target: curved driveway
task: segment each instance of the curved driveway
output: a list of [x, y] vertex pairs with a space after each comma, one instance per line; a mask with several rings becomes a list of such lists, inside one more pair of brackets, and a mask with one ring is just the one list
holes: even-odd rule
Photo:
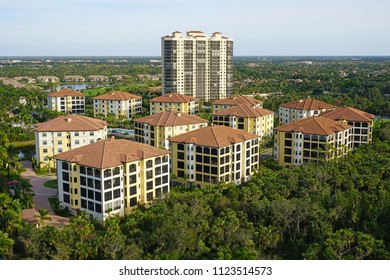
[[23, 212], [23, 217], [27, 222], [36, 223], [38, 219], [33, 216], [38, 214], [38, 208], [46, 208], [49, 212], [49, 216], [53, 219], [50, 221], [45, 221], [45, 224], [60, 227], [64, 225], [69, 223], [69, 218], [56, 215], [50, 205], [48, 198], [52, 196], [57, 195], [57, 190], [45, 187], [43, 185], [45, 182], [56, 179], [56, 176], [37, 176], [33, 169], [30, 161], [21, 161], [22, 164], [25, 169], [25, 171], [20, 175], [24, 178], [29, 180], [32, 186], [34, 195], [34, 202], [35, 204], [34, 209], [30, 209]]

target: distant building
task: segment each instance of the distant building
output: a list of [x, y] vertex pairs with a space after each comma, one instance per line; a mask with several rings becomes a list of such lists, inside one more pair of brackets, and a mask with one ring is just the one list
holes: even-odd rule
[[169, 168], [169, 152], [143, 144], [122, 139], [118, 140], [110, 138], [105, 140], [60, 154], [56, 156], [58, 188], [58, 196], [62, 206], [67, 207], [74, 213], [84, 211], [99, 221], [103, 221], [112, 215], [124, 216], [139, 204], [149, 203], [154, 199], [160, 197], [169, 192], [170, 173]]
[[164, 111], [177, 111], [186, 113], [191, 114], [198, 114], [199, 110], [199, 99], [192, 97], [176, 93], [171, 93], [165, 95], [154, 98], [149, 100], [150, 104], [150, 114], [160, 113]]
[[301, 119], [319, 115], [322, 113], [333, 110], [338, 107], [321, 101], [309, 98], [304, 99], [282, 104], [279, 107], [279, 123], [282, 125], [290, 123]]
[[90, 75], [86, 77], [86, 81], [91, 82], [104, 82], [109, 80], [107, 76], [101, 75]]
[[320, 116], [346, 124], [353, 126], [352, 132], [353, 136], [352, 140], [353, 144], [353, 147], [357, 147], [363, 144], [372, 144], [372, 134], [374, 115], [351, 107], [343, 107], [321, 114]]
[[252, 107], [261, 108], [263, 107], [263, 102], [247, 96], [239, 95], [232, 95], [225, 98], [218, 100], [214, 100], [212, 103], [212, 113], [216, 113], [221, 110], [244, 104], [248, 105]]
[[142, 143], [148, 144], [152, 146], [169, 150], [169, 142], [167, 139], [190, 131], [195, 130], [208, 125], [208, 121], [197, 116], [175, 111], [166, 111], [134, 120], [135, 132], [135, 140]]
[[27, 101], [25, 97], [24, 96], [20, 96], [19, 99], [19, 104], [21, 104], [23, 106], [27, 105]]
[[212, 115], [212, 123], [215, 125], [223, 125], [242, 130], [258, 135], [262, 138], [260, 139], [271, 137], [273, 133], [274, 123], [274, 112], [260, 107], [255, 107], [245, 104], [240, 105], [236, 106], [225, 109], [220, 110]]
[[54, 166], [54, 161], [50, 162], [49, 159], [55, 155], [76, 148], [102, 140], [107, 138], [107, 125], [105, 121], [79, 115], [70, 115], [61, 116], [51, 120], [41, 123], [35, 125], [35, 136], [36, 156], [37, 164], [42, 167], [44, 166], [48, 166], [49, 163]]
[[224, 126], [207, 126], [169, 139], [171, 143], [172, 159], [171, 172], [179, 182], [185, 181], [191, 184], [202, 186], [213, 184], [217, 184], [220, 182], [240, 184], [249, 180], [259, 166], [259, 148], [260, 136], [240, 130]]
[[162, 50], [162, 90], [163, 94], [176, 93], [183, 94], [205, 100], [206, 101], [223, 98], [232, 93], [233, 79], [233, 40], [223, 36], [218, 32], [214, 32], [211, 37], [206, 36], [202, 31], [188, 31], [185, 37], [181, 32], [176, 31], [170, 36], [168, 35], [161, 38]]
[[352, 126], [320, 116], [313, 116], [315, 117], [306, 118], [284, 125], [277, 127], [274, 132], [275, 137], [274, 156], [280, 165], [285, 166], [300, 165], [310, 161], [327, 161], [346, 156], [353, 146], [352, 141]]
[[76, 114], [85, 114], [85, 98], [83, 93], [75, 91], [65, 88], [58, 91], [49, 93], [47, 96], [48, 104], [48, 109], [60, 112]]
[[22, 76], [18, 77], [15, 77], [12, 79], [18, 82], [30, 84], [31, 83], [36, 83], [36, 79], [26, 76]]
[[35, 79], [39, 82], [44, 83], [56, 83], [60, 82], [60, 79], [58, 77], [52, 76], [40, 76]]
[[71, 75], [67, 76], [64, 76], [63, 81], [66, 82], [85, 82], [85, 78], [83, 76], [75, 75]]
[[122, 117], [125, 119], [131, 119], [135, 115], [142, 113], [142, 98], [139, 96], [125, 92], [115, 91], [109, 93], [98, 96], [93, 98], [94, 110], [94, 117], [102, 116], [106, 118], [108, 114], [113, 114], [118, 118]]

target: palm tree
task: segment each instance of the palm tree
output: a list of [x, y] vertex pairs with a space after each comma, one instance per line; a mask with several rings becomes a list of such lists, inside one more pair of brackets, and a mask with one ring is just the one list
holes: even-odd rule
[[49, 211], [47, 209], [43, 208], [39, 208], [38, 210], [39, 214], [38, 215], [34, 215], [34, 218], [38, 218], [39, 225], [42, 227], [46, 226], [45, 225], [45, 221], [51, 221], [52, 219], [49, 215]]
[[0, 217], [0, 227], [5, 233], [12, 234], [17, 232], [22, 229], [22, 224], [23, 222], [21, 214], [20, 214], [16, 212], [12, 209], [8, 209], [2, 213]]
[[0, 256], [4, 256], [8, 254], [7, 253], [11, 251], [14, 243], [14, 240], [10, 238], [9, 239], [8, 233], [6, 233], [0, 230]]
[[51, 175], [51, 161], [55, 158], [52, 156], [47, 156], [48, 161], [48, 165], [49, 175]]

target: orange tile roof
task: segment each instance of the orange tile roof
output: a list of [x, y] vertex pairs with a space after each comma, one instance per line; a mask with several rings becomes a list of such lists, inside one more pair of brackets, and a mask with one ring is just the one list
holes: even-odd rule
[[374, 115], [351, 107], [343, 107], [321, 114], [322, 118], [323, 117], [334, 120], [344, 120], [348, 121], [367, 122], [371, 122], [375, 117]]
[[329, 109], [334, 109], [338, 107], [321, 101], [309, 98], [305, 98], [305, 99], [293, 101], [288, 103], [281, 104], [280, 107], [295, 109], [300, 110], [310, 110]]
[[150, 102], [154, 102], [171, 103], [186, 103], [199, 100], [200, 99], [196, 98], [182, 94], [176, 93], [171, 93], [156, 97], [150, 100]]
[[136, 95], [125, 92], [115, 91], [112, 92], [98, 96], [93, 98], [93, 100], [124, 100], [137, 99], [141, 99], [141, 97]]
[[219, 148], [229, 146], [234, 143], [242, 142], [247, 140], [259, 138], [259, 136], [245, 131], [232, 128], [225, 126], [207, 126], [202, 128], [167, 139], [172, 142], [181, 143], [191, 143], [196, 145]]
[[173, 126], [186, 125], [202, 123], [208, 123], [208, 121], [199, 117], [195, 115], [190, 115], [186, 113], [175, 111], [166, 111], [144, 117], [134, 120], [134, 122], [146, 123], [153, 126]]
[[125, 163], [136, 161], [147, 158], [165, 155], [169, 154], [171, 152], [160, 149], [144, 144], [123, 139], [116, 139], [110, 138], [78, 148], [56, 155], [55, 158], [59, 160], [76, 163], [82, 165], [102, 169], [121, 165]]
[[352, 128], [352, 126], [340, 123], [341, 122], [336, 121], [320, 116], [313, 117], [297, 120], [299, 121], [294, 122], [275, 128], [275, 130], [285, 132], [301, 132], [305, 134], [326, 135], [326, 136], [335, 134], [335, 133], [343, 131], [347, 129]]
[[35, 130], [39, 132], [57, 132], [78, 131], [95, 131], [103, 129], [107, 124], [106, 122], [98, 119], [93, 118], [80, 115], [69, 114], [67, 115], [61, 116], [51, 120], [41, 123], [35, 125]]
[[84, 97], [83, 93], [74, 91], [66, 88], [64, 88], [58, 91], [49, 93], [48, 96], [53, 97], [58, 97], [75, 96], [79, 96]]
[[216, 99], [213, 103], [213, 105], [225, 105], [236, 106], [242, 104], [255, 105], [260, 104], [263, 102], [246, 96], [238, 95], [231, 95], [226, 98], [217, 100]]
[[262, 117], [267, 115], [274, 114], [274, 112], [263, 108], [254, 107], [246, 104], [240, 104], [240, 105], [228, 108], [221, 110], [216, 113], [213, 114], [213, 116], [233, 116], [247, 118], [253, 118]]

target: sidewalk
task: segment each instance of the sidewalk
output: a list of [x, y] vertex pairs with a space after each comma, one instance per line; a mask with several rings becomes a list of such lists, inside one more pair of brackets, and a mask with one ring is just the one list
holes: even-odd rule
[[57, 190], [45, 187], [43, 185], [45, 182], [56, 179], [56, 176], [37, 176], [33, 169], [30, 161], [23, 161], [21, 162], [26, 171], [21, 173], [22, 178], [28, 179], [32, 185], [34, 196], [34, 204], [35, 202], [34, 211], [30, 209], [23, 211], [23, 217], [27, 222], [32, 223], [36, 223], [38, 218], [34, 218], [34, 215], [38, 215], [38, 209], [43, 208], [47, 209], [52, 220], [53, 221], [45, 221], [45, 224], [54, 226], [61, 227], [69, 223], [69, 218], [56, 215], [50, 205], [48, 198], [57, 194]]

